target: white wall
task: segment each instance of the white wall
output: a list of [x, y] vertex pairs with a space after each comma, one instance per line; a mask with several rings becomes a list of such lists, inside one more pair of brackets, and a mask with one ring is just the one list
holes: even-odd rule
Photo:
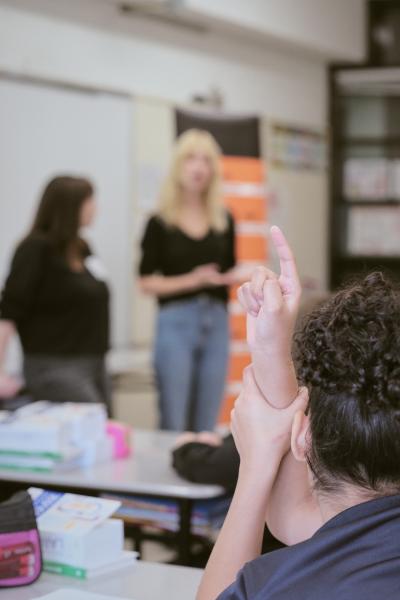
[[[147, 219], [157, 203], [157, 197], [162, 180], [168, 168], [171, 152], [175, 137], [174, 111], [173, 106], [165, 102], [141, 98], [137, 98], [135, 102], [135, 139], [137, 143], [133, 167], [134, 215], [135, 213], [134, 232], [135, 243], [133, 261], [136, 270], [140, 260], [140, 242]], [[134, 278], [134, 300], [133, 323], [134, 338], [137, 345], [149, 345], [153, 337], [155, 321], [155, 300], [142, 294]]]
[[182, 39], [172, 31], [169, 41], [136, 35], [110, 33], [105, 30], [9, 7], [0, 3], [0, 71], [66, 81], [108, 89], [115, 89], [166, 99], [179, 103], [186, 103], [194, 92], [205, 92], [212, 86], [219, 86], [226, 99], [226, 110], [253, 112], [323, 128], [326, 121], [326, 100], [325, 69], [322, 61], [312, 60], [274, 50], [254, 49], [209, 36], [184, 49], [173, 41]]
[[186, 4], [200, 14], [214, 17], [221, 20], [255, 32], [287, 44], [292, 44], [338, 60], [343, 59], [362, 60], [365, 52], [365, 30], [366, 0], [246, 0], [186, 0]]
[[[80, 91], [24, 82], [4, 80], [0, 78], [0, 167], [0, 290], [8, 272], [10, 258], [16, 244], [26, 233], [29, 228], [45, 183], [55, 176], [66, 173], [87, 177], [95, 183], [98, 214], [94, 224], [84, 235], [89, 241], [95, 254], [100, 258], [106, 270], [111, 292], [112, 348], [120, 350], [130, 346], [132, 339], [132, 263], [133, 247], [132, 224], [133, 219], [131, 150], [134, 140], [132, 133], [134, 104], [131, 98], [97, 93], [84, 93]], [[19, 364], [16, 360], [12, 362], [12, 369], [18, 371]]]

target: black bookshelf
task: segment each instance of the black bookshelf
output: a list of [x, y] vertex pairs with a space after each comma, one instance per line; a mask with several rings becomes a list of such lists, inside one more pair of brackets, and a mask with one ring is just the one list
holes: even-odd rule
[[[330, 101], [330, 287], [336, 289], [355, 276], [375, 270], [385, 271], [400, 282], [400, 230], [397, 242], [391, 232], [392, 222], [397, 223], [397, 214], [400, 220], [400, 66], [387, 68], [369, 64], [365, 65], [333, 65], [329, 73]], [[374, 185], [365, 193], [357, 193], [357, 177], [352, 176], [358, 169], [365, 169], [366, 179], [375, 183], [371, 173], [387, 172], [387, 178], [381, 177], [387, 186], [374, 195]], [[376, 217], [377, 231], [382, 228], [383, 243], [371, 236], [372, 244], [365, 243], [367, 227], [363, 230], [364, 221], [370, 228]]]

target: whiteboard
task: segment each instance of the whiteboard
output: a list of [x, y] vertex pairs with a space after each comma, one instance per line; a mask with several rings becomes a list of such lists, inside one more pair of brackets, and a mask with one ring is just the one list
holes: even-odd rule
[[95, 223], [86, 236], [108, 271], [112, 297], [111, 312], [112, 346], [117, 349], [127, 347], [132, 340], [132, 230], [131, 171], [133, 139], [133, 103], [132, 98], [94, 92], [89, 92], [36, 83], [0, 79], [0, 284], [1, 288], [8, 271], [10, 259], [17, 243], [30, 227], [44, 184], [57, 174], [70, 174], [87, 177], [95, 184], [99, 211]]

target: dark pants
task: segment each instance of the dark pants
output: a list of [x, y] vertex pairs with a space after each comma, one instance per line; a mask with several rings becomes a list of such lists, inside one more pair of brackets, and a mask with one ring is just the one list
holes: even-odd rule
[[71, 357], [35, 355], [26, 355], [24, 359], [24, 372], [27, 389], [35, 400], [46, 400], [56, 402], [78, 402], [83, 403], [100, 402], [105, 404], [109, 414], [111, 414], [111, 389], [110, 380], [106, 370], [104, 357], [91, 356]]

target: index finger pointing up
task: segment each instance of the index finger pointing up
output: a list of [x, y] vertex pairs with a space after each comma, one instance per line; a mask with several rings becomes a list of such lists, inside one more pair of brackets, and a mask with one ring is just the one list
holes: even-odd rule
[[272, 226], [270, 231], [274, 246], [277, 252], [279, 258], [280, 264], [281, 275], [290, 280], [296, 287], [300, 287], [300, 282], [294, 257], [293, 253], [282, 231], [276, 226]]

